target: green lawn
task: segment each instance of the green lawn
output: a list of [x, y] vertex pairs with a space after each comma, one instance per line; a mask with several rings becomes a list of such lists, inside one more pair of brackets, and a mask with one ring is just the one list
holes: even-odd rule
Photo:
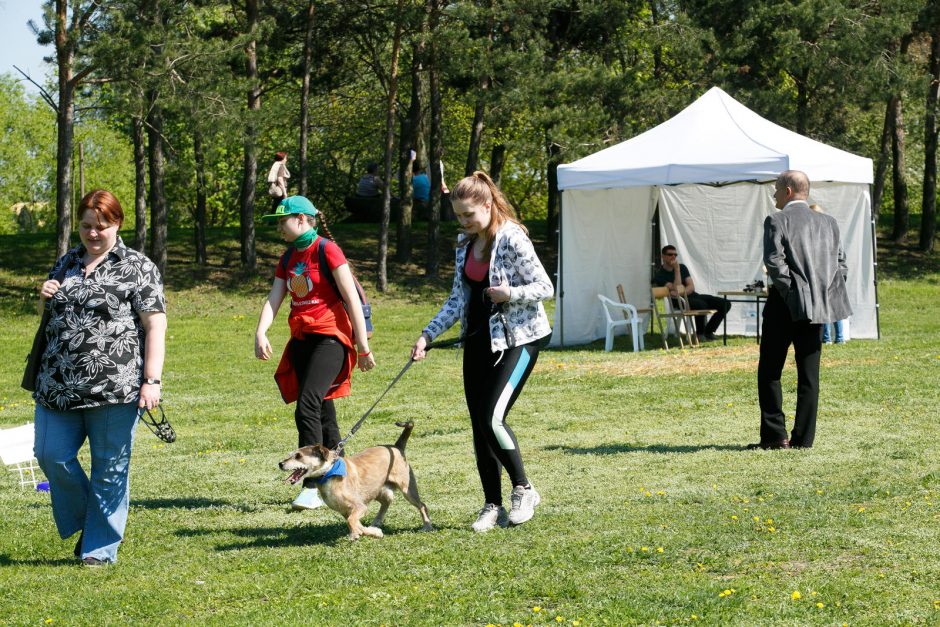
[[[330, 509], [291, 514], [286, 506], [295, 494], [275, 465], [296, 443], [291, 407], [282, 405], [272, 379], [274, 365], [253, 359], [252, 333], [279, 246], [269, 238], [261, 243], [262, 278], [237, 272], [237, 245], [220, 231], [211, 239], [212, 268], [199, 271], [188, 265], [188, 233], [173, 235], [165, 408], [180, 438], [167, 446], [139, 427], [132, 473], [132, 506], [119, 564], [102, 570], [81, 569], [70, 557], [74, 541], [58, 539], [46, 495], [19, 489], [11, 472], [0, 477], [0, 624], [308, 624], [323, 625], [650, 624], [831, 625], [940, 624], [940, 315], [940, 274], [934, 261], [918, 272], [893, 272], [880, 283], [882, 339], [825, 348], [817, 443], [811, 451], [744, 451], [757, 436], [756, 345], [745, 337], [691, 351], [628, 353], [624, 337], [606, 354], [600, 341], [579, 350], [546, 350], [509, 419], [519, 438], [529, 475], [544, 499], [533, 520], [520, 528], [475, 534], [468, 527], [482, 503], [460, 382], [460, 351], [442, 349], [409, 370], [350, 443], [352, 451], [397, 438], [396, 420], [413, 419], [417, 425], [407, 450], [437, 531], [421, 534], [418, 514], [399, 496], [388, 515], [385, 539], [347, 542], [345, 523]], [[17, 384], [36, 322], [31, 290], [50, 263], [50, 237], [0, 237], [0, 346], [0, 427], [32, 421], [32, 400]], [[392, 265], [393, 288], [388, 296], [374, 295], [376, 370], [353, 377], [354, 396], [338, 403], [341, 429], [348, 430], [405, 364], [410, 344], [444, 297], [448, 281], [423, 283], [417, 266]], [[337, 226], [334, 231], [354, 259], [365, 259], [374, 246], [374, 228]], [[791, 363], [785, 372], [785, 399], [792, 412], [796, 377]], [[287, 334], [282, 314], [271, 337], [279, 352]], [[372, 264], [358, 264], [368, 289]]]

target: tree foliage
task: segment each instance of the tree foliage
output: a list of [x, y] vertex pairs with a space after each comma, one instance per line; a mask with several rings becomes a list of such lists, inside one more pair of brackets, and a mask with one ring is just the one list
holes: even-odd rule
[[[937, 104], [929, 98], [932, 42], [936, 33], [935, 0], [772, 0], [750, 3], [731, 0], [442, 0], [325, 1], [117, 0], [96, 5], [94, 28], [83, 32], [73, 60], [84, 81], [77, 95], [79, 133], [106, 128], [125, 139], [113, 148], [127, 155], [135, 123], [159, 111], [163, 127], [148, 142], [163, 141], [166, 220], [173, 225], [243, 225], [268, 206], [265, 183], [251, 184], [252, 172], [265, 172], [275, 151], [286, 150], [300, 167], [301, 120], [306, 120], [306, 172], [295, 171], [292, 189], [301, 189], [334, 219], [345, 216], [344, 202], [368, 162], [381, 162], [390, 149], [394, 169], [407, 167], [406, 150], [416, 148], [423, 163], [429, 163], [432, 101], [426, 52], [433, 43], [440, 123], [437, 147], [449, 185], [469, 168], [493, 169], [507, 195], [523, 216], [555, 218], [554, 168], [633, 136], [667, 119], [716, 84], [767, 118], [809, 136], [880, 161], [879, 176], [888, 176], [893, 168], [883, 155], [886, 107], [893, 96], [903, 99], [905, 165], [884, 192], [884, 204], [892, 210], [901, 181], [909, 184], [911, 207], [922, 206], [920, 178], [930, 174], [929, 129]], [[51, 122], [6, 81], [1, 97], [19, 101], [21, 129], [2, 138], [4, 159], [18, 164], [11, 154], [36, 150], [38, 175], [24, 181], [17, 168], [0, 180], [0, 198], [8, 206], [18, 199], [54, 200], [48, 148], [28, 148]], [[400, 34], [401, 66], [393, 98], [398, 131], [391, 149], [387, 148], [390, 74], [396, 29]], [[410, 222], [398, 226], [400, 254], [410, 258]], [[127, 182], [107, 181], [130, 207], [132, 167]], [[428, 6], [437, 7], [435, 29], [428, 31]], [[247, 52], [253, 40], [256, 72], [251, 75]], [[246, 10], [257, 4], [257, 19], [251, 27]], [[390, 184], [409, 177], [393, 171]], [[100, 149], [85, 144], [92, 160]], [[40, 38], [52, 42], [49, 29]]]

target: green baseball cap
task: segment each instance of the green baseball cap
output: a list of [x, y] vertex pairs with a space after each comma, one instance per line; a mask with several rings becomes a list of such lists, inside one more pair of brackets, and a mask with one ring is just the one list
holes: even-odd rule
[[283, 199], [272, 214], [268, 214], [261, 216], [261, 220], [273, 219], [296, 214], [304, 214], [312, 216], [316, 216], [318, 211], [309, 199], [303, 196], [295, 195]]

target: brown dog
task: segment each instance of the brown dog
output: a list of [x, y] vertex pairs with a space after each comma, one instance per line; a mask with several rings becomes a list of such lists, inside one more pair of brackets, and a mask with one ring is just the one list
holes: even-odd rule
[[[328, 473], [340, 459], [346, 463], [346, 476], [330, 476], [317, 484], [319, 494], [326, 504], [345, 518], [350, 529], [349, 540], [357, 540], [362, 534], [379, 538], [383, 537], [381, 526], [394, 495], [393, 489], [399, 489], [408, 501], [418, 509], [423, 522], [423, 531], [433, 530], [426, 505], [420, 500], [414, 474], [404, 455], [405, 446], [413, 428], [413, 423], [400, 423], [396, 426], [403, 427], [403, 432], [393, 446], [380, 446], [368, 448], [350, 458], [340, 458], [337, 453], [319, 444], [301, 448], [279, 463], [280, 470], [293, 472], [286, 480], [294, 485], [306, 478], [320, 478]], [[368, 504], [376, 499], [382, 504], [370, 527], [362, 527], [361, 518], [366, 513]]]

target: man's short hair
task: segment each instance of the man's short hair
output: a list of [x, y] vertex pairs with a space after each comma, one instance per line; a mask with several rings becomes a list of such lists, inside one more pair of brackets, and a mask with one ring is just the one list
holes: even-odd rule
[[808, 197], [810, 189], [810, 182], [808, 177], [804, 172], [797, 170], [785, 170], [779, 175], [777, 180], [780, 186], [790, 188], [795, 196], [804, 199]]
[[661, 254], [664, 254], [670, 251], [675, 251], [677, 250], [675, 246], [671, 245], [665, 245], [661, 250]]

